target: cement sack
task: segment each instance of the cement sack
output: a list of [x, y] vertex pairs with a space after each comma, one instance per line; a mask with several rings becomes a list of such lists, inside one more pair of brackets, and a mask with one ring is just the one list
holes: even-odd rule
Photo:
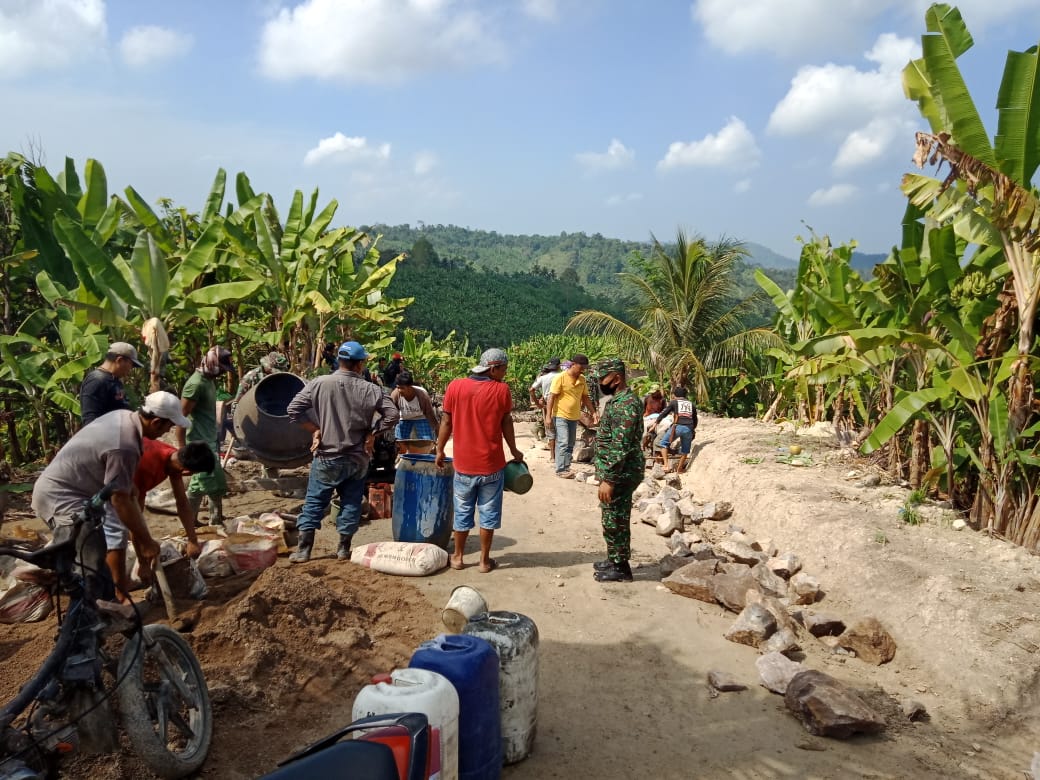
[[208, 540], [204, 542], [197, 563], [200, 574], [205, 578], [219, 578], [228, 577], [234, 574], [223, 539], [217, 540]]
[[246, 571], [261, 570], [274, 565], [277, 560], [278, 551], [280, 540], [274, 537], [249, 534], [243, 534], [235, 533], [228, 536], [224, 543], [232, 569], [237, 575]]
[[351, 562], [385, 573], [406, 576], [427, 576], [445, 568], [448, 564], [448, 553], [437, 545], [426, 543], [418, 543], [385, 541], [365, 545], [354, 550], [351, 555]]
[[44, 588], [30, 581], [25, 581], [19, 577], [19, 572], [40, 568], [8, 556], [0, 556], [0, 624], [8, 624], [34, 622], [44, 619], [51, 612], [52, 604], [49, 592]]

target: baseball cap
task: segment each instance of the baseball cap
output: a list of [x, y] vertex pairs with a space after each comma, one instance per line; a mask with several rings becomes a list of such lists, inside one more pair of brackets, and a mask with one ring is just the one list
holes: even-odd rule
[[396, 378], [396, 383], [399, 387], [402, 385], [409, 386], [413, 385], [414, 379], [410, 371], [401, 371]]
[[394, 352], [392, 355], [392, 359], [403, 359], [403, 355], [399, 352]]
[[560, 367], [561, 363], [561, 359], [558, 357], [553, 357], [546, 363], [547, 367], [555, 369]]
[[191, 422], [182, 414], [181, 400], [176, 396], [166, 391], [157, 391], [147, 396], [141, 408], [142, 411], [154, 416], [173, 422], [176, 426], [187, 428]]
[[138, 358], [137, 350], [130, 344], [126, 342], [114, 342], [109, 345], [107, 352], [118, 356], [127, 358], [137, 367], [142, 367], [143, 363]]
[[625, 366], [623, 361], [619, 358], [608, 358], [599, 362], [591, 372], [592, 377], [597, 380], [601, 379], [608, 374], [614, 372], [618, 373], [624, 376], [625, 372]]
[[352, 341], [342, 343], [337, 354], [340, 359], [349, 360], [361, 360], [369, 358], [370, 356], [365, 349], [359, 342]]
[[508, 357], [504, 350], [496, 348], [492, 348], [484, 351], [481, 355], [479, 364], [471, 369], [471, 373], [485, 373], [492, 367], [508, 364]]

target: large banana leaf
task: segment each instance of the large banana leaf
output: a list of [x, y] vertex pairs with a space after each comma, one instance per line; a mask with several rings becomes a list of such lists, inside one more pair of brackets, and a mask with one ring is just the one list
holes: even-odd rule
[[85, 234], [81, 225], [64, 214], [56, 214], [54, 220], [54, 230], [55, 236], [71, 261], [81, 285], [100, 301], [107, 301], [114, 312], [121, 317], [125, 317], [127, 313], [127, 303], [134, 295], [127, 282], [108, 256]]
[[244, 300], [255, 294], [265, 283], [261, 280], [211, 284], [193, 291], [187, 296], [188, 300], [196, 304], [206, 306], [219, 306]]
[[995, 139], [995, 150], [1002, 171], [1017, 182], [1028, 187], [1040, 161], [1040, 77], [1037, 50], [1035, 46], [1024, 52], [1008, 52], [1004, 73], [997, 97], [998, 127]]
[[954, 143], [970, 155], [992, 166], [996, 167], [996, 157], [979, 114], [955, 60], [974, 44], [958, 9], [937, 2], [926, 11], [926, 25], [928, 32], [921, 37], [923, 58], [910, 63], [903, 71], [904, 89], [908, 97], [918, 102], [922, 114], [928, 121], [935, 133], [947, 132], [952, 135]]
[[140, 230], [127, 269], [129, 283], [141, 311], [141, 316], [143, 320], [164, 315], [170, 288], [170, 275], [166, 260], [151, 234], [146, 230]]
[[78, 208], [84, 229], [91, 230], [101, 221], [108, 205], [107, 180], [102, 165], [94, 159], [88, 159], [85, 166], [85, 173], [87, 184], [86, 190], [79, 199]]
[[199, 221], [204, 225], [210, 222], [219, 215], [221, 205], [223, 202], [226, 185], [226, 173], [223, 168], [219, 168], [210, 191], [208, 195]]
[[913, 392], [907, 393], [897, 400], [889, 412], [879, 422], [865, 442], [861, 446], [861, 453], [870, 454], [884, 445], [924, 408], [943, 397], [940, 391], [932, 388], [926, 388]]

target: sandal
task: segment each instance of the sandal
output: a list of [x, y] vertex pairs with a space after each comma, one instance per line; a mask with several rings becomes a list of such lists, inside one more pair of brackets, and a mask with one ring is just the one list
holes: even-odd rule
[[569, 470], [566, 471], [558, 472], [557, 471], [556, 476], [563, 479], [574, 479], [575, 477], [573, 472]]
[[479, 571], [482, 573], [489, 573], [494, 570], [498, 568], [498, 564], [497, 560], [490, 559], [487, 569], [480, 565]]
[[453, 560], [449, 560], [449, 564], [451, 569], [456, 570], [462, 570], [465, 568], [465, 564], [462, 562], [457, 563]]

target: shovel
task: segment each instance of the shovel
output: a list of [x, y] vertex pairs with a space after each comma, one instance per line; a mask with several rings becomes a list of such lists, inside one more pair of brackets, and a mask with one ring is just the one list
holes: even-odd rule
[[157, 558], [153, 571], [155, 578], [163, 599], [168, 620], [171, 626], [176, 630], [183, 633], [189, 632], [194, 626], [193, 621], [177, 617], [175, 604], [162, 563]]

